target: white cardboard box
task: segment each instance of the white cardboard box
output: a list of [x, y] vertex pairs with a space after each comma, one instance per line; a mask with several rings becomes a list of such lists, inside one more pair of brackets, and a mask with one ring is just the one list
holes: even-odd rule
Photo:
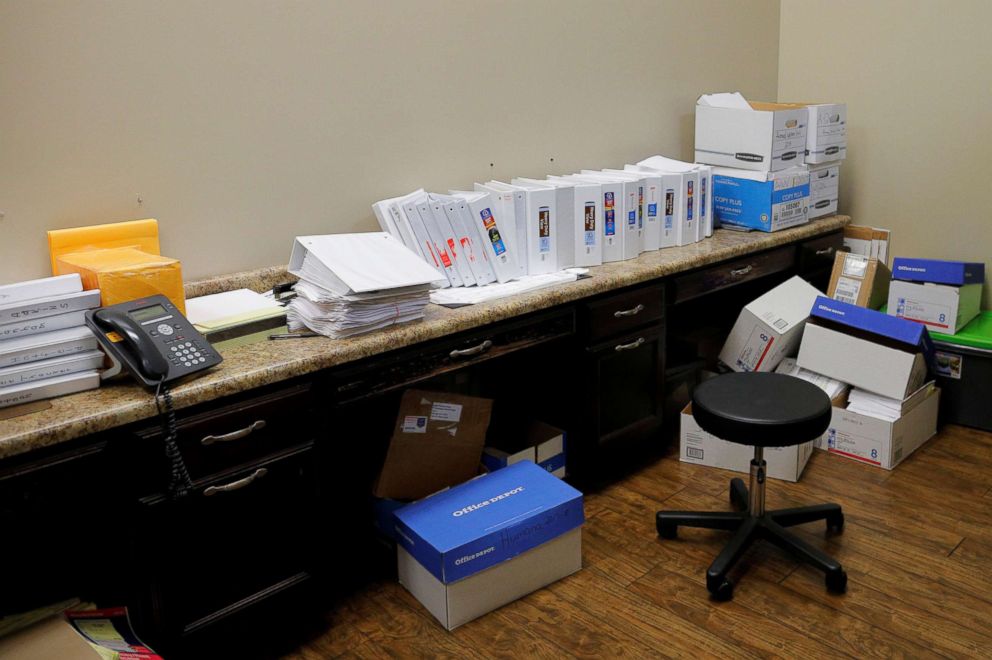
[[881, 395], [901, 400], [924, 385], [927, 370], [923, 353], [900, 350], [809, 322], [805, 328], [797, 361], [800, 367]]
[[805, 161], [809, 164], [815, 164], [841, 160], [846, 158], [847, 141], [846, 128], [846, 104], [811, 104], [807, 106], [808, 114], [806, 149]]
[[[753, 457], [753, 447], [726, 441], [713, 436], [700, 428], [692, 415], [690, 403], [682, 410], [680, 422], [680, 460], [684, 462], [732, 470], [747, 474], [750, 470], [750, 461]], [[764, 449], [764, 459], [767, 465], [766, 472], [768, 477], [794, 482], [798, 481], [808, 462], [814, 446], [814, 439], [801, 444], [788, 447], [768, 447]]]
[[723, 227], [771, 232], [807, 223], [810, 198], [809, 173], [805, 167], [795, 167], [773, 172], [755, 172], [738, 169], [722, 168], [712, 168], [713, 208], [715, 218]]
[[735, 371], [773, 371], [782, 358], [791, 355], [800, 342], [804, 326], [814, 302], [821, 292], [800, 277], [795, 276], [751, 302], [742, 310], [718, 357], [721, 361]]
[[695, 161], [705, 164], [758, 171], [776, 171], [805, 163], [808, 108], [780, 104], [751, 102], [751, 109], [718, 107], [697, 104], [695, 116]]
[[829, 428], [817, 442], [818, 447], [842, 456], [891, 470], [936, 433], [940, 391], [936, 386], [927, 398], [896, 421], [892, 422], [834, 407]]
[[890, 284], [888, 297], [887, 308], [889, 314], [924, 324], [934, 331], [947, 334], [955, 334], [979, 314], [981, 305], [982, 283], [957, 286], [928, 283], [919, 283], [893, 279]]
[[839, 177], [840, 163], [832, 162], [809, 166], [810, 188], [810, 199], [808, 209], [808, 215], [809, 219], [836, 214], [838, 209], [839, 191]]

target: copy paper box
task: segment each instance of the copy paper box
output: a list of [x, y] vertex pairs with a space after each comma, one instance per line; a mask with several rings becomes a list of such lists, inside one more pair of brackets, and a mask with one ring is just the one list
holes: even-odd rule
[[395, 427], [374, 492], [375, 497], [413, 500], [469, 480], [477, 474], [492, 409], [492, 400], [447, 393], [429, 392], [419, 390], [407, 390], [402, 397]]
[[751, 109], [718, 107], [697, 104], [695, 116], [695, 161], [716, 166], [768, 172], [781, 170], [805, 163], [808, 112], [806, 108], [783, 104], [750, 102]]
[[581, 493], [531, 462], [522, 462], [478, 478], [400, 509], [395, 514], [399, 581], [449, 630], [581, 569], [581, 528], [584, 518]]
[[906, 281], [925, 282], [958, 286], [984, 283], [984, 263], [976, 262], [966, 262], [896, 257], [893, 262], [893, 278]]
[[878, 309], [887, 302], [889, 292], [891, 273], [885, 265], [877, 259], [844, 252], [837, 252], [827, 293], [829, 298], [872, 309]]
[[959, 286], [911, 282], [894, 279], [888, 292], [887, 309], [889, 314], [925, 325], [937, 332], [954, 335], [980, 313], [982, 283]]
[[[692, 415], [691, 402], [683, 410], [680, 417], [680, 461], [700, 465], [715, 467], [745, 473], [750, 472], [750, 462], [753, 457], [753, 447], [725, 441], [701, 429]], [[793, 482], [798, 481], [808, 462], [814, 446], [814, 439], [790, 447], [768, 447], [764, 449], [764, 459], [766, 463], [766, 473], [768, 477]]]
[[834, 162], [809, 166], [810, 188], [810, 197], [808, 215], [810, 219], [836, 214], [838, 209], [839, 193], [839, 180], [840, 164]]
[[808, 221], [808, 207], [810, 196], [809, 172], [804, 168], [792, 168], [772, 173], [743, 171], [717, 167], [713, 169], [713, 210], [716, 220], [724, 227], [771, 232], [803, 224]]
[[743, 308], [718, 358], [734, 371], [773, 371], [782, 358], [789, 356], [799, 344], [812, 304], [821, 293], [800, 277], [796, 276], [756, 299]]
[[835, 104], [806, 104], [808, 114], [807, 119], [805, 162], [809, 164], [817, 164], [846, 159], [847, 141], [846, 125], [847, 111], [846, 104]]
[[533, 422], [526, 424], [510, 424], [496, 428], [490, 434], [490, 439], [483, 451], [482, 463], [491, 472], [522, 461], [534, 462], [547, 471], [560, 478], [564, 478], [566, 466], [565, 434], [563, 430], [542, 422]]
[[891, 470], [936, 433], [940, 389], [935, 387], [923, 401], [894, 422], [850, 411], [840, 407], [833, 408], [830, 426], [818, 442], [818, 446], [832, 453], [886, 469]]
[[150, 253], [130, 247], [96, 249], [58, 255], [56, 261], [59, 274], [78, 273], [82, 278], [84, 289], [100, 289], [102, 306], [108, 306], [158, 294], [165, 295], [181, 312], [185, 314], [185, 298], [180, 261]]

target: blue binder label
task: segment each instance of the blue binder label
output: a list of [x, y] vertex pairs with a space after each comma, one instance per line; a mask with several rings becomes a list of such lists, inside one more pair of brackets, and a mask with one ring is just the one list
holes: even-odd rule
[[486, 230], [494, 252], [496, 256], [502, 255], [506, 250], [505, 246], [500, 235], [494, 218], [490, 209], [486, 208], [480, 211], [481, 219]]

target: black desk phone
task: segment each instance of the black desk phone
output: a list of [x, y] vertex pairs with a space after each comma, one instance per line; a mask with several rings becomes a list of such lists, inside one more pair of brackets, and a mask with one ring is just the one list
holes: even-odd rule
[[91, 328], [106, 351], [119, 359], [136, 379], [146, 386], [156, 388], [164, 383], [168, 383], [219, 364], [223, 359], [166, 296], [154, 295], [140, 299], [89, 311], [85, 315], [87, 325]]
[[172, 498], [185, 497], [193, 491], [193, 483], [177, 443], [178, 427], [168, 383], [207, 369], [220, 363], [222, 358], [167, 297], [159, 294], [140, 299], [88, 311], [85, 315], [85, 321], [105, 350], [121, 361], [132, 375], [144, 385], [155, 389], [155, 401], [159, 414], [166, 454], [171, 466], [171, 475], [168, 487]]

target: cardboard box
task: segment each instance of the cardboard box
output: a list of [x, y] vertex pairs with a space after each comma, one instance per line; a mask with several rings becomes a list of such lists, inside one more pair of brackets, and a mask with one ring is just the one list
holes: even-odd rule
[[896, 421], [892, 422], [834, 407], [830, 425], [817, 445], [832, 453], [886, 469], [891, 470], [936, 433], [940, 389], [934, 387], [928, 396], [919, 404]]
[[185, 297], [180, 261], [129, 247], [121, 248], [97, 249], [59, 255], [56, 259], [58, 274], [77, 273], [82, 277], [84, 289], [89, 290], [100, 289], [102, 306], [108, 306], [157, 294], [165, 295], [185, 315]]
[[805, 163], [808, 112], [807, 108], [783, 104], [750, 102], [750, 108], [715, 107], [697, 103], [695, 117], [695, 161], [711, 165], [767, 172], [781, 170]]
[[899, 280], [959, 286], [971, 284], [984, 284], [984, 263], [976, 262], [966, 262], [896, 257], [893, 263], [893, 278]]
[[422, 498], [441, 489], [462, 483], [477, 475], [492, 408], [491, 400], [455, 394], [408, 390], [402, 396], [398, 416], [385, 460], [374, 490], [375, 497], [413, 500]]
[[534, 464], [525, 461], [481, 477], [398, 510], [395, 514], [399, 581], [449, 630], [579, 570], [581, 566], [581, 527], [584, 517], [581, 493]]
[[891, 274], [885, 264], [874, 258], [839, 251], [835, 257], [835, 261], [827, 293], [830, 298], [870, 309], [878, 309], [888, 301]]
[[852, 253], [876, 258], [881, 262], [887, 264], [889, 251], [890, 231], [886, 229], [854, 225], [849, 225], [844, 228], [844, 246]]
[[726, 228], [750, 229], [771, 232], [803, 224], [808, 221], [808, 207], [810, 199], [809, 172], [804, 168], [792, 168], [772, 173], [743, 171], [717, 167], [713, 169], [712, 183], [714, 219]]
[[981, 310], [982, 283], [959, 286], [911, 282], [899, 280], [894, 280], [891, 284], [887, 299], [888, 314], [923, 324], [940, 333], [955, 334], [977, 316]]
[[807, 104], [807, 121], [805, 163], [810, 164], [821, 164], [846, 158], [847, 141], [846, 126], [846, 104]]
[[541, 422], [532, 422], [528, 424], [500, 428], [498, 433], [491, 433], [489, 443], [483, 450], [482, 463], [490, 471], [501, 469], [522, 461], [531, 461], [557, 477], [564, 478], [566, 469], [565, 431]]
[[835, 162], [809, 166], [810, 186], [810, 200], [808, 209], [808, 218], [811, 219], [836, 214], [838, 210], [839, 198], [839, 178], [840, 164]]
[[[692, 415], [690, 402], [682, 411], [680, 418], [680, 461], [700, 465], [715, 467], [749, 474], [754, 447], [726, 441], [718, 438], [701, 429]], [[764, 459], [767, 465], [766, 473], [768, 477], [793, 482], [798, 481], [802, 474], [814, 448], [814, 439], [801, 444], [787, 447], [768, 447], [764, 449]]]
[[719, 355], [721, 361], [735, 371], [773, 371], [783, 357], [790, 356], [800, 342], [804, 326], [814, 302], [821, 293], [797, 275], [751, 302], [741, 312]]

